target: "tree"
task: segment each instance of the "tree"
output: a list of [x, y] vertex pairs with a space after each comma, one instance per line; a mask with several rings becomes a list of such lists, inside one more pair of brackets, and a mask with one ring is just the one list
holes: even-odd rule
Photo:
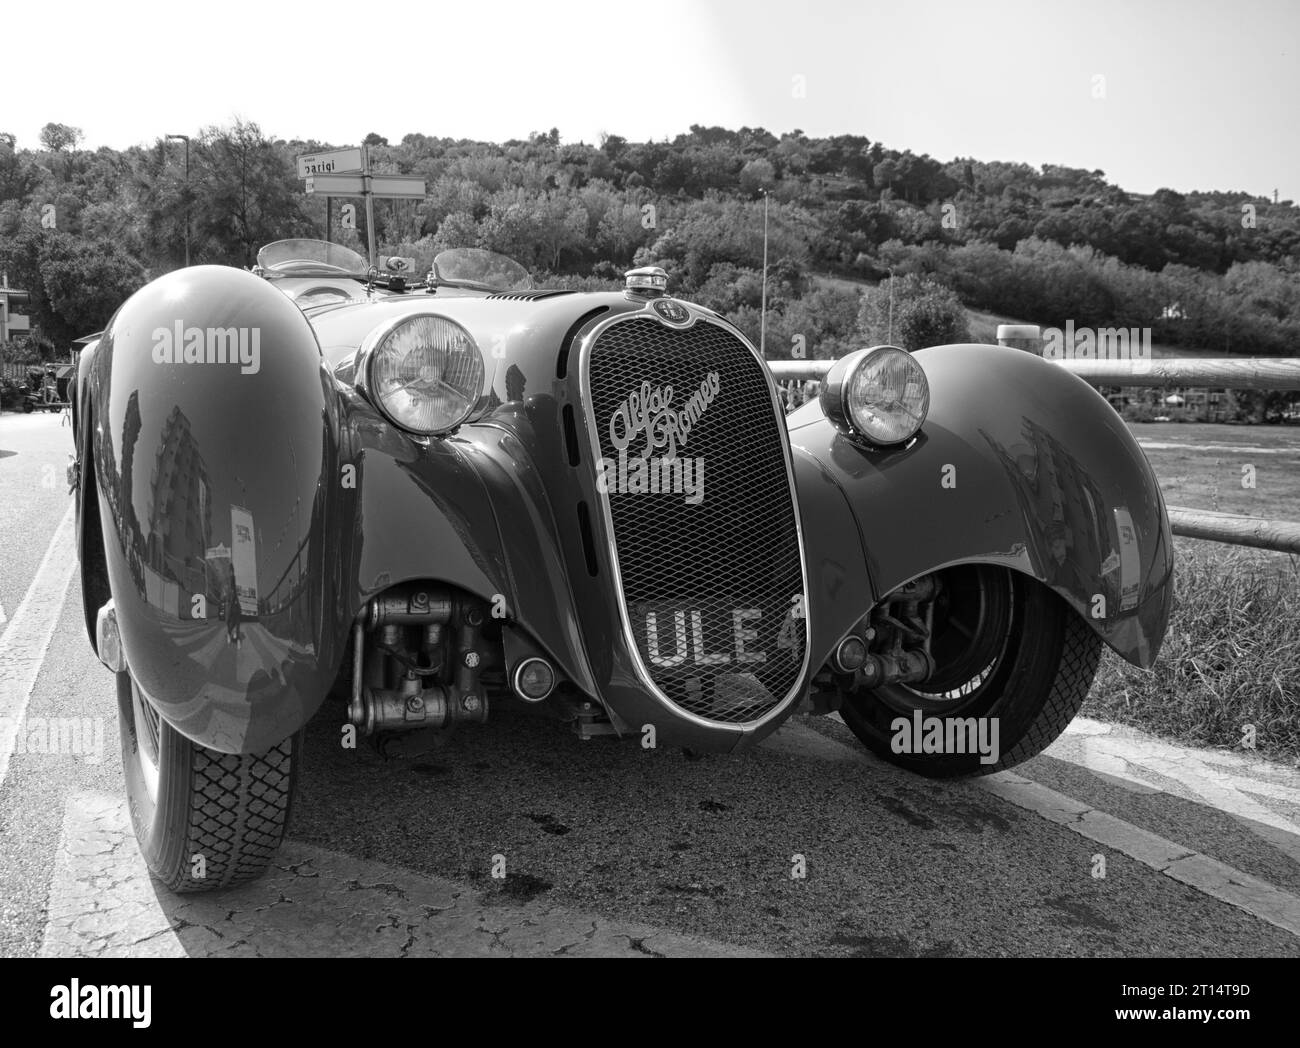
[[435, 254], [448, 249], [479, 246], [481, 241], [480, 233], [472, 215], [462, 211], [455, 211], [446, 215], [433, 237], [432, 246]]
[[363, 140], [363, 145], [370, 147], [375, 147], [382, 146], [387, 147], [389, 143], [388, 139], [374, 132], [367, 134]]
[[184, 264], [185, 211], [187, 198], [182, 165], [168, 155], [167, 143], [160, 138], [155, 148], [140, 149], [133, 155], [129, 183], [133, 216], [138, 229], [143, 262], [160, 271], [166, 271]]
[[695, 181], [695, 169], [690, 159], [682, 152], [674, 150], [669, 153], [655, 166], [653, 184], [661, 188], [663, 192], [670, 194], [691, 190]]
[[66, 149], [75, 148], [83, 138], [83, 133], [81, 129], [60, 123], [50, 122], [43, 127], [39, 134], [40, 141], [45, 148], [53, 152], [59, 153]]
[[600, 149], [610, 161], [617, 161], [628, 146], [628, 140], [620, 135], [601, 132], [600, 137]]
[[0, 201], [23, 201], [37, 185], [37, 177], [30, 164], [15, 151], [13, 135], [0, 134]]
[[297, 185], [287, 156], [263, 136], [257, 123], [238, 121], [230, 128], [207, 128], [197, 141], [191, 173], [194, 201], [192, 222], [200, 255], [205, 261], [250, 266], [260, 245], [312, 231], [311, 225], [301, 208]]
[[45, 332], [61, 343], [103, 329], [122, 302], [146, 282], [146, 274], [142, 266], [111, 240], [78, 238], [63, 234], [45, 238], [41, 254], [41, 274], [52, 320]]
[[762, 189], [770, 190], [775, 184], [775, 169], [772, 163], [762, 158], [757, 158], [746, 163], [742, 168], [740, 174], [740, 186], [743, 193], [751, 198], [757, 196]]
[[970, 336], [965, 312], [957, 295], [950, 289], [930, 279], [911, 274], [892, 282], [892, 325], [890, 319], [891, 281], [887, 279], [865, 293], [858, 315], [857, 334], [868, 345], [891, 344], [913, 351], [930, 346], [969, 341]]
[[33, 230], [0, 242], [0, 265], [8, 270], [12, 279], [31, 293], [28, 311], [40, 332], [57, 346], [65, 347], [72, 339], [103, 329], [118, 306], [147, 280], [145, 270], [112, 239], [79, 237], [60, 231]]
[[873, 176], [874, 185], [878, 188], [890, 188], [899, 176], [899, 166], [896, 160], [886, 159], [875, 165]]
[[483, 246], [516, 259], [530, 269], [557, 269], [562, 253], [581, 244], [586, 236], [588, 214], [579, 203], [560, 193], [533, 194], [525, 190], [505, 191], [494, 201], [492, 211], [481, 227]]

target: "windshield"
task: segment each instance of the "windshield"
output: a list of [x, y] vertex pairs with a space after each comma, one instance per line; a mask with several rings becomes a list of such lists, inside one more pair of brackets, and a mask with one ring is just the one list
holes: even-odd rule
[[258, 252], [257, 265], [263, 269], [283, 275], [365, 274], [368, 268], [368, 262], [355, 251], [337, 244], [311, 239], [287, 239], [268, 244]]
[[495, 290], [527, 290], [533, 287], [532, 280], [524, 267], [508, 257], [478, 248], [457, 248], [440, 252], [433, 261], [437, 280], [478, 285]]

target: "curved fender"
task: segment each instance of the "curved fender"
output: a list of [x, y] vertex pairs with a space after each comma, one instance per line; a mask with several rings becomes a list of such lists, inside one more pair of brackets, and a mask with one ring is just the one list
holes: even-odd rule
[[74, 458], [79, 474], [72, 478], [76, 510], [76, 545], [80, 567], [80, 581], [86, 634], [94, 651], [98, 652], [96, 622], [98, 609], [111, 597], [103, 559], [98, 500], [88, 501], [95, 491], [94, 475], [90, 465], [96, 459], [94, 418], [91, 407], [93, 400], [91, 392], [93, 367], [98, 340], [86, 346], [79, 356], [75, 381], [70, 384], [69, 395], [75, 453]]
[[267, 282], [238, 269], [205, 265], [173, 272], [145, 286], [119, 309], [97, 349], [91, 368], [94, 465], [107, 566], [127, 663], [135, 678], [166, 719], [190, 739], [222, 752], [258, 752], [299, 729], [316, 710], [331, 684], [343, 652], [323, 610], [335, 597], [322, 582], [337, 558], [335, 531], [323, 525], [331, 518], [337, 477], [338, 399], [311, 328], [298, 308]]
[[792, 454], [807, 569], [811, 658], [808, 663], [814, 672], [828, 661], [837, 644], [875, 602], [876, 597], [868, 571], [863, 538], [853, 507], [831, 469], [796, 441]]
[[1172, 538], [1160, 488], [1141, 450], [1114, 409], [1082, 380], [1030, 354], [993, 346], [968, 344], [937, 347], [916, 352], [930, 384], [931, 407], [920, 437], [905, 449], [865, 450], [835, 429], [815, 401], [790, 416], [791, 442], [817, 457], [850, 498], [863, 533], [868, 572], [881, 595], [920, 575], [959, 562], [999, 563], [1033, 576], [1057, 592], [1120, 656], [1142, 667], [1152, 665], [1163, 639], [1172, 601]]

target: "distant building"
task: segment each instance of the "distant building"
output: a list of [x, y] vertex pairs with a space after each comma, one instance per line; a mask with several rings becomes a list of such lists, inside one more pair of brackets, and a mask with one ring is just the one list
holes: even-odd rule
[[27, 315], [12, 312], [12, 305], [25, 303], [30, 299], [27, 291], [14, 288], [9, 285], [7, 272], [0, 274], [0, 342], [8, 340], [19, 334], [27, 334], [30, 330], [30, 321]]
[[193, 556], [194, 549], [207, 549], [211, 528], [210, 484], [206, 467], [192, 434], [189, 419], [179, 407], [173, 407], [162, 426], [156, 460], [150, 481], [153, 498], [150, 507], [149, 559], [152, 566], [166, 578], [181, 583], [189, 593], [204, 592], [206, 585], [206, 564]]

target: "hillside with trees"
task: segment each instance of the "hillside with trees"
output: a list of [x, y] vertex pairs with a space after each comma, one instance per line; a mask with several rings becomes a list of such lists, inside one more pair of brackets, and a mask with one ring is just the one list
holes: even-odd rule
[[[1155, 340], [1227, 354], [1293, 355], [1300, 337], [1300, 208], [1239, 191], [1127, 193], [1096, 170], [920, 156], [854, 134], [811, 139], [802, 133], [695, 126], [672, 141], [636, 143], [611, 133], [596, 144], [562, 142], [555, 129], [499, 144], [409, 134], [394, 144], [376, 134], [367, 137], [375, 171], [425, 177], [429, 192], [425, 202], [376, 202], [376, 233], [381, 253], [413, 255], [423, 263], [444, 247], [479, 246], [514, 256], [549, 285], [614, 288], [631, 266], [657, 264], [669, 271], [671, 292], [718, 309], [759, 340], [764, 196], [769, 206], [768, 356], [787, 356], [800, 335], [811, 357], [833, 357], [879, 334], [883, 297], [870, 286], [893, 274], [896, 339], [909, 348], [963, 334], [960, 304], [1046, 325], [1152, 327]], [[194, 134], [186, 182], [182, 143], [165, 141], [124, 149], [80, 149], [80, 130], [51, 122], [32, 145], [0, 133], [0, 263], [13, 285], [30, 289], [38, 350], [47, 355], [106, 322], [117, 303], [145, 281], [183, 264], [187, 211], [192, 262], [250, 266], [260, 245], [279, 238], [326, 235], [325, 200], [304, 194], [294, 168], [294, 156], [338, 144], [270, 139], [255, 124], [239, 122]], [[365, 251], [364, 209], [358, 207], [356, 230], [331, 222], [330, 237]]]

